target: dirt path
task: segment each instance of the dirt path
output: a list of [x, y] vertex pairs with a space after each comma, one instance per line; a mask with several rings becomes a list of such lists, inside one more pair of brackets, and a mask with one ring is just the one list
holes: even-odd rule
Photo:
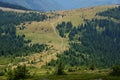
[[55, 24], [59, 22], [62, 18], [62, 16], [59, 16], [57, 21], [52, 22], [51, 25], [54, 31], [54, 32], [58, 37], [61, 41], [61, 51], [65, 50], [64, 49], [64, 42], [63, 38], [58, 34], [60, 33], [57, 33], [56, 26]]

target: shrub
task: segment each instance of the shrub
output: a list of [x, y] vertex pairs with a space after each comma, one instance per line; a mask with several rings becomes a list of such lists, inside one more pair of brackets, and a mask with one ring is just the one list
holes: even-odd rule
[[91, 65], [89, 69], [93, 71], [97, 68], [96, 67], [95, 65]]
[[115, 76], [120, 76], [120, 66], [113, 66], [112, 69], [111, 73], [110, 74], [110, 75]]
[[10, 70], [7, 72], [8, 78], [7, 80], [16, 80], [14, 79], [15, 75], [14, 77], [14, 72], [11, 70]]
[[0, 71], [0, 76], [3, 76], [4, 74], [4, 72], [2, 71]]

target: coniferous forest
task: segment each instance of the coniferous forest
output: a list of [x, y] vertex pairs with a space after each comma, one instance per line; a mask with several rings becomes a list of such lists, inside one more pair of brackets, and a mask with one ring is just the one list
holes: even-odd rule
[[[68, 37], [69, 39], [69, 43], [70, 47], [69, 50], [64, 51], [64, 53], [59, 55], [58, 54], [59, 59], [58, 61], [60, 61], [70, 66], [83, 66], [81, 65], [88, 66], [94, 65], [97, 67], [102, 67], [106, 68], [115, 65], [120, 65], [120, 22], [117, 22], [120, 20], [120, 16], [119, 11], [120, 13], [120, 7], [116, 7], [118, 8], [109, 9], [106, 11], [95, 14], [99, 16], [104, 16], [108, 18], [106, 19], [97, 19], [97, 18], [90, 20], [85, 20], [85, 24], [83, 24], [77, 27], [73, 27], [71, 23], [69, 22], [67, 23], [63, 22], [57, 26], [57, 28], [61, 37]], [[49, 65], [54, 65], [56, 62], [57, 61], [52, 61]], [[113, 18], [117, 20], [117, 21], [111, 19]], [[68, 25], [70, 26], [67, 26]], [[67, 34], [69, 35], [66, 35]]]

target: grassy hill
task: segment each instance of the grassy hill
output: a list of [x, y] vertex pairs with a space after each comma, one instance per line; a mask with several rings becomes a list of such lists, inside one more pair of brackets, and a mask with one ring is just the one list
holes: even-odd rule
[[77, 26], [83, 23], [84, 23], [84, 19], [91, 19], [95, 17], [98, 17], [94, 15], [98, 12], [99, 12], [107, 10], [107, 9], [116, 7], [118, 5], [114, 5], [110, 6], [101, 6], [95, 7], [85, 8], [73, 10], [68, 11], [70, 10], [66, 11], [60, 11], [59, 13], [59, 11], [56, 13], [63, 15], [64, 15], [64, 16], [61, 21], [61, 22], [64, 21], [66, 22], [71, 21], [75, 27], [76, 26]]

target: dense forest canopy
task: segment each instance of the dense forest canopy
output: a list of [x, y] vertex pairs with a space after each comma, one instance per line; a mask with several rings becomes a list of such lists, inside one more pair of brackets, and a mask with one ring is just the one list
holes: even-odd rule
[[[69, 50], [64, 51], [64, 53], [59, 55], [58, 56], [60, 61], [67, 65], [74, 66], [89, 66], [94, 65], [98, 67], [109, 67], [113, 65], [120, 65], [120, 22], [116, 22], [111, 19], [107, 18], [109, 19], [98, 19], [86, 20], [85, 24], [83, 24], [77, 27], [69, 26], [71, 28], [66, 28], [65, 24], [68, 24], [64, 22], [63, 22], [57, 26], [57, 28], [61, 37], [65, 37], [66, 33], [69, 35], [67, 36], [66, 37], [70, 38], [69, 39], [69, 43], [70, 47]], [[116, 7], [118, 8], [110, 9], [104, 12], [98, 13], [96, 14], [99, 15], [114, 18], [120, 20], [120, 7]], [[57, 61], [53, 61], [48, 65], [54, 65], [56, 62]], [[68, 29], [70, 30], [67, 30]]]
[[15, 55], [19, 56], [20, 55], [23, 53], [24, 55], [32, 52], [42, 52], [44, 49], [45, 51], [45, 49], [47, 45], [45, 44], [33, 44], [29, 45], [27, 44], [31, 42], [31, 40], [27, 40], [23, 39], [25, 38], [25, 35], [19, 36], [21, 35], [16, 35], [16, 25], [20, 25], [18, 24], [28, 21], [42, 21], [47, 18], [47, 16], [41, 13], [31, 12], [17, 13], [19, 12], [12, 12], [4, 11], [0, 10], [0, 55]]

